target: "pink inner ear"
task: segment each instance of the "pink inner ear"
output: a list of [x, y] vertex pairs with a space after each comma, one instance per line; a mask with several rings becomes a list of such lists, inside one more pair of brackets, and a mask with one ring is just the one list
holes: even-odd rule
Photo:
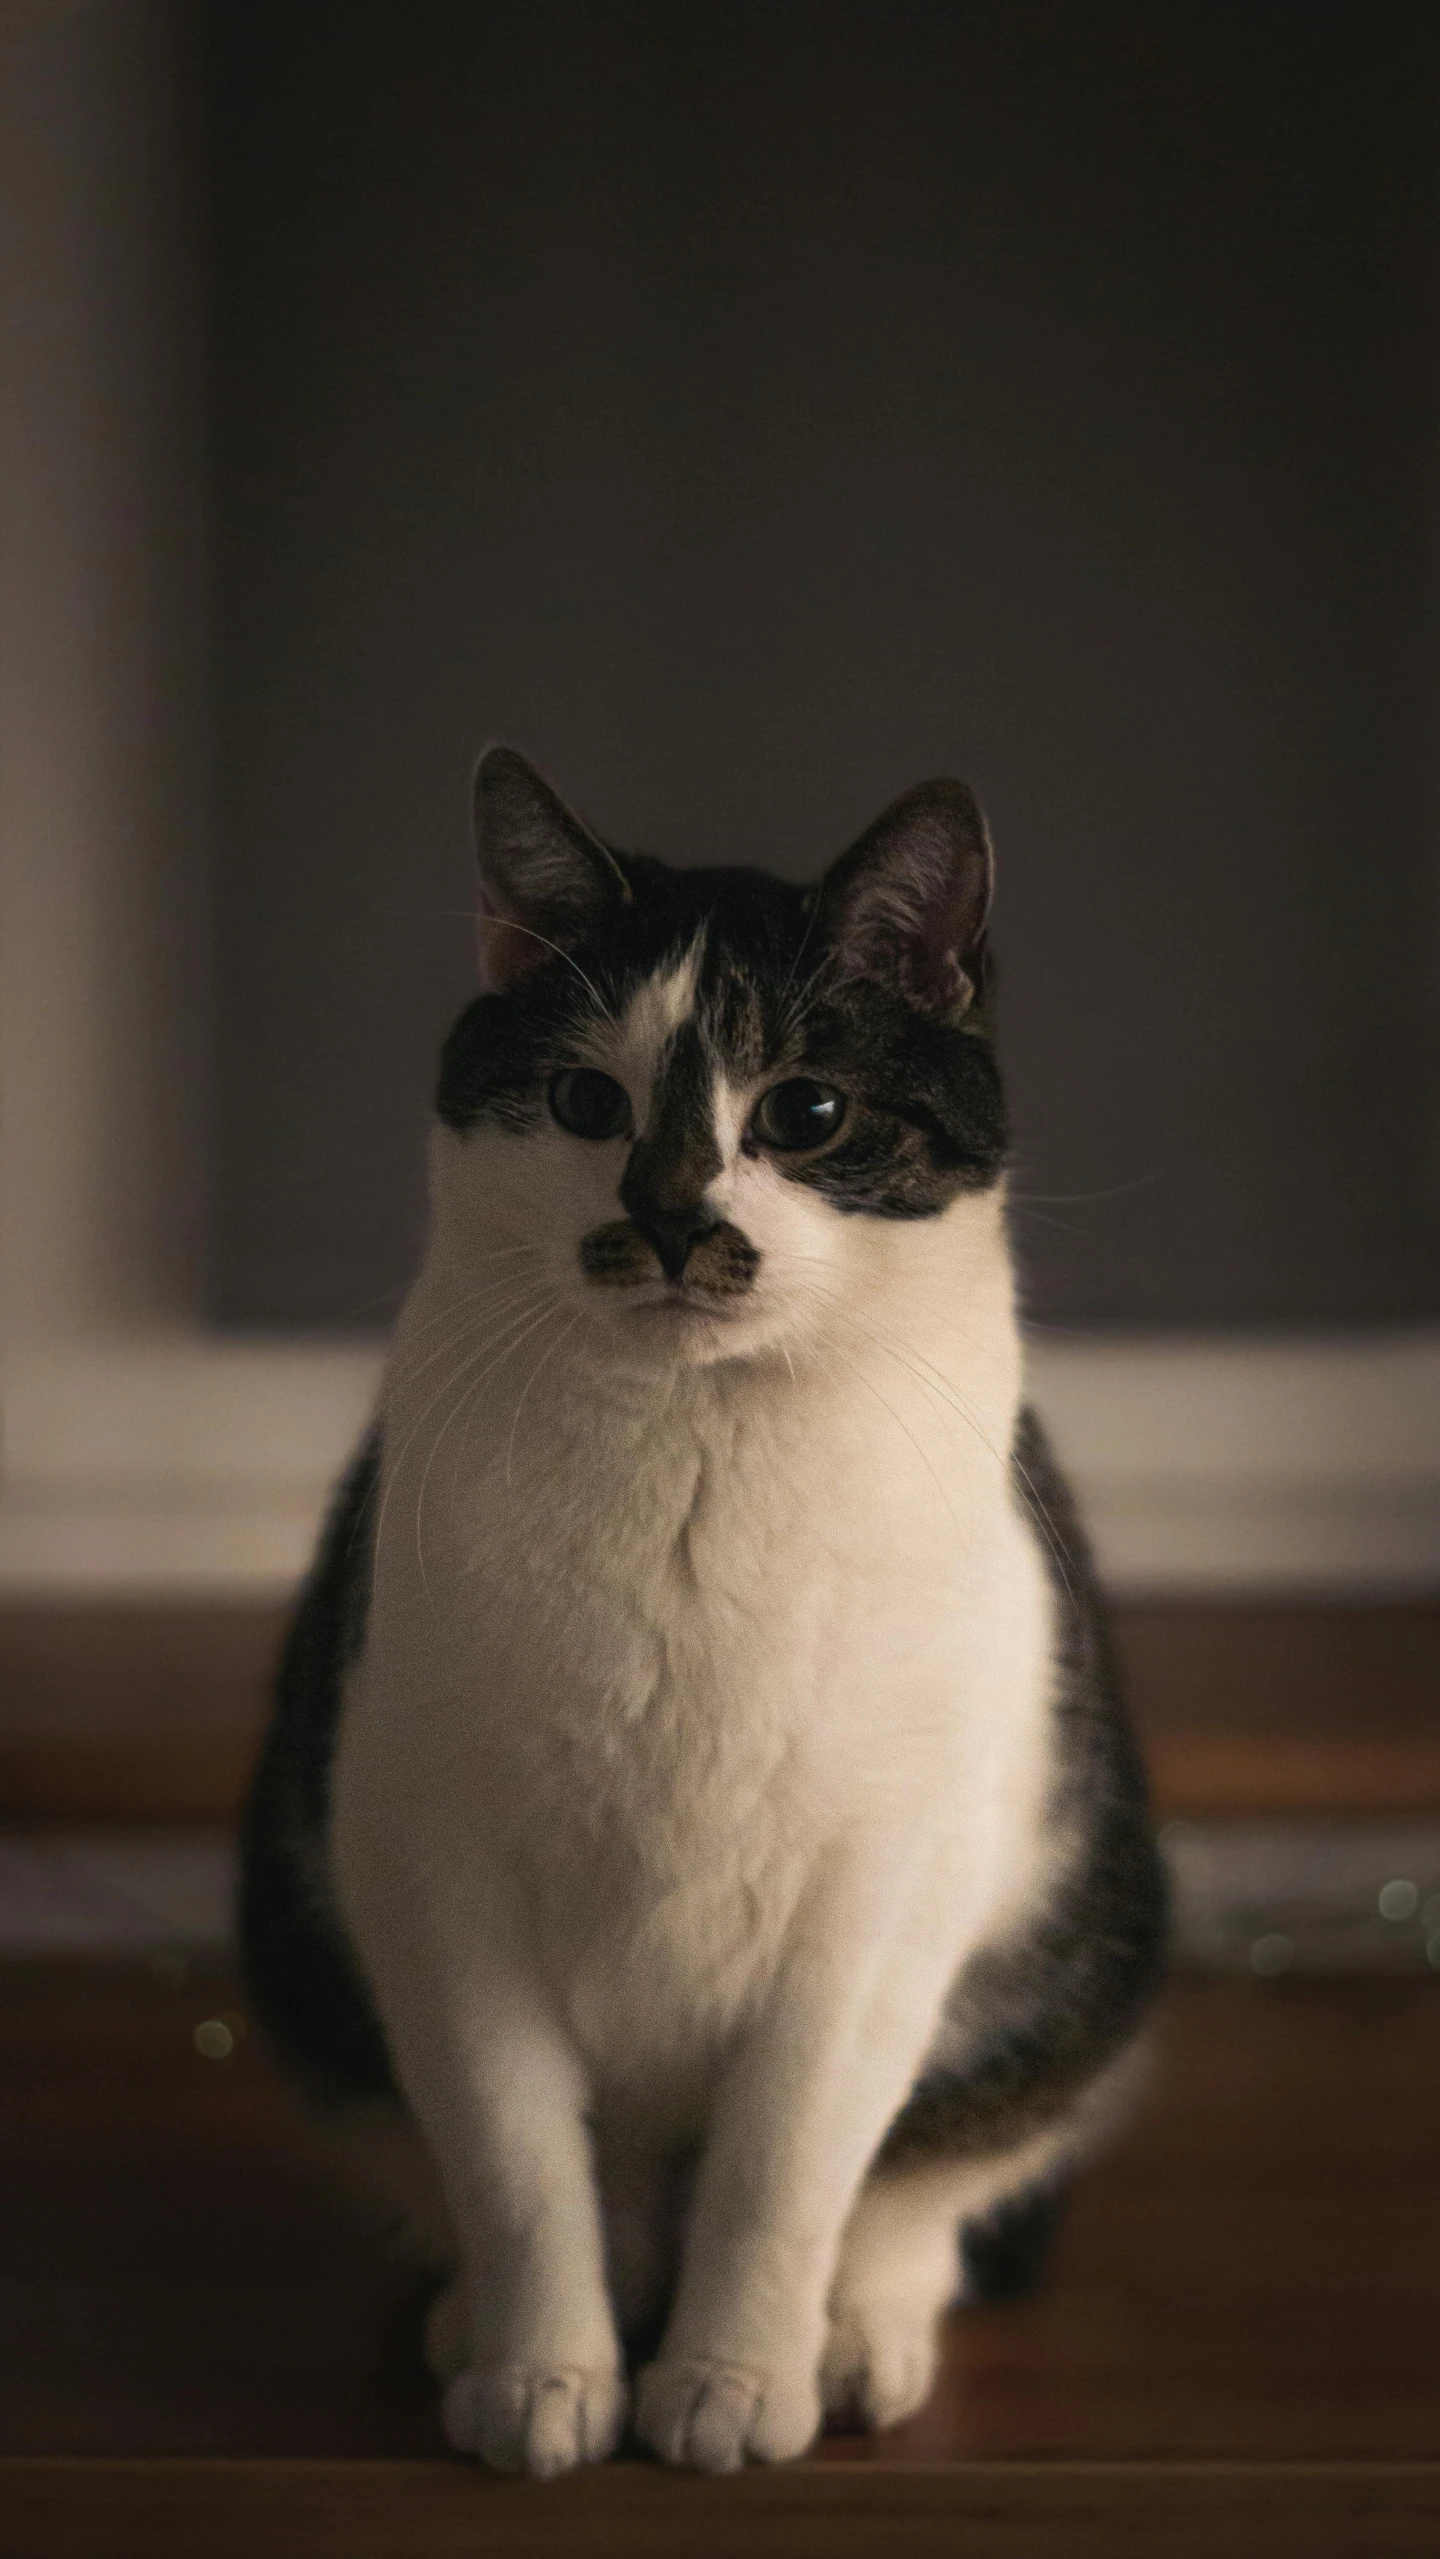
[[486, 885], [482, 885], [475, 922], [479, 981], [482, 992], [504, 992], [540, 964], [556, 946], [519, 921]]

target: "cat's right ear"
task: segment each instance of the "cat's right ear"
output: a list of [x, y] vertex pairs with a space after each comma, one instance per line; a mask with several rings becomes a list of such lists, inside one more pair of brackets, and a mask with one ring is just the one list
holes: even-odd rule
[[606, 910], [630, 901], [632, 893], [616, 859], [525, 758], [512, 748], [495, 744], [480, 757], [474, 782], [474, 820], [481, 889], [478, 931], [482, 983], [500, 993], [555, 954], [564, 956], [598, 924]]
[[968, 786], [949, 778], [920, 784], [893, 802], [827, 874], [820, 888], [820, 920], [843, 973], [881, 982], [927, 1011], [955, 1020], [973, 1004], [982, 982], [986, 930], [993, 884], [993, 860], [983, 814]]

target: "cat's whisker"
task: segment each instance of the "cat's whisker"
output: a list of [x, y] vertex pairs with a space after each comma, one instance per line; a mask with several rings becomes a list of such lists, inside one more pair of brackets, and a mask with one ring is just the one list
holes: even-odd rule
[[[1056, 1537], [1037, 1490], [1014, 1449], [1005, 1457], [994, 1445], [956, 1383], [913, 1345], [906, 1343], [903, 1348], [928, 1371], [935, 1382], [935, 1388], [967, 1422], [1001, 1467], [1008, 1467], [1024, 1489], [1022, 1495], [1049, 1547], [1061, 1577], [1072, 1598], [1076, 1596], [1070, 1577], [1067, 1558]], [[886, 1347], [878, 1332], [876, 1338], [882, 1348]], [[892, 1349], [891, 1356], [899, 1358], [900, 1354]]]
[[523, 1292], [514, 1292], [472, 1315], [410, 1371], [396, 1373], [390, 1402], [402, 1402], [406, 1412], [416, 1413], [417, 1397], [424, 1395], [430, 1398], [416, 1415], [417, 1428], [444, 1397], [456, 1370], [451, 1368], [448, 1376], [427, 1379], [426, 1372], [436, 1371], [459, 1355], [462, 1363], [469, 1357], [482, 1355], [491, 1340], [498, 1339], [507, 1319], [517, 1312], [524, 1313], [535, 1300], [534, 1284]]
[[497, 1317], [507, 1314], [510, 1300], [505, 1308], [490, 1311], [484, 1338], [475, 1346], [474, 1326], [483, 1319], [471, 1318], [461, 1329], [459, 1342], [452, 1337], [434, 1357], [452, 1356], [468, 1342], [472, 1345], [415, 1418], [392, 1464], [385, 1468], [385, 1485], [375, 1531], [375, 1549], [378, 1556], [390, 1502], [414, 1442], [430, 1415], [459, 1382], [476, 1360], [482, 1358], [503, 1332], [490, 1329]]
[[[504, 1273], [491, 1273], [468, 1289], [450, 1297], [438, 1311], [414, 1326], [407, 1335], [407, 1339], [418, 1339], [449, 1319], [487, 1290], [503, 1283], [506, 1279], [521, 1276], [514, 1270]], [[529, 1244], [516, 1244], [472, 1256], [475, 1262], [515, 1261], [522, 1257], [544, 1259], [542, 1247]]]
[[[461, 1468], [468, 1451], [471, 1424], [467, 1422], [457, 1433], [451, 1470], [449, 1490], [452, 1505], [457, 1495]], [[463, 1414], [470, 1411], [489, 1371], [487, 1369], [461, 1399], [454, 1412], [442, 1427], [440, 1437], [446, 1436], [453, 1422], [458, 1422]], [[528, 1306], [522, 1306], [514, 1321], [519, 1324], [540, 1301], [532, 1298]], [[484, 1348], [489, 1349], [504, 1337], [503, 1331], [491, 1336]], [[557, 1311], [562, 1301], [559, 1292], [555, 1292], [552, 1312]]]
[[[576, 1319], [586, 1333], [595, 1333], [602, 1330], [591, 1313], [582, 1306]], [[481, 1561], [477, 1559], [466, 1565], [457, 1567], [456, 1579], [461, 1580], [481, 1569]], [[462, 1431], [452, 1471], [452, 1484], [457, 1476], [467, 1433]], [[550, 1348], [558, 1348], [566, 1336], [562, 1335]], [[467, 1393], [466, 1402], [471, 1400]]]
[[[428, 1592], [429, 1584], [423, 1553], [423, 1512], [428, 1481], [443, 1440], [459, 1416], [472, 1403], [488, 1378], [554, 1310], [557, 1300], [553, 1299], [536, 1313], [524, 1308], [504, 1330], [514, 1336], [483, 1369], [443, 1422], [431, 1445], [417, 1495], [415, 1527], [416, 1555], [422, 1584]], [[494, 1348], [494, 1339], [485, 1346], [487, 1352]]]
[[[968, 1328], [957, 1321], [951, 1313], [940, 1314], [931, 1309], [930, 1320], [964, 1346], [967, 1352], [997, 1368], [1004, 1364], [1004, 1354], [978, 1337]], [[788, 1267], [797, 1268], [803, 1266], [820, 1270], [833, 1279], [838, 1276], [832, 1259], [820, 1255], [791, 1252], [786, 1257]]]
[[[885, 1355], [906, 1371], [924, 1394], [933, 1399], [938, 1393], [942, 1405], [946, 1405], [961, 1419], [999, 1467], [1004, 1467], [1007, 1461], [985, 1431], [972, 1407], [962, 1398], [952, 1384], [914, 1345], [873, 1320], [857, 1316], [835, 1291], [823, 1292], [839, 1319], [869, 1339]], [[922, 1374], [922, 1368], [931, 1372], [929, 1378]]]
[[507, 1256], [525, 1254], [539, 1254], [544, 1248], [527, 1241], [517, 1241], [508, 1245], [488, 1248], [467, 1254], [467, 1261], [476, 1262], [496, 1259]]
[[[384, 1531], [395, 1487], [399, 1480], [410, 1448], [434, 1403], [427, 1405], [408, 1431], [398, 1453], [392, 1463], [384, 1464], [384, 1433], [381, 1438], [383, 1487], [374, 1532], [374, 1568], [378, 1568], [383, 1550]], [[462, 1361], [454, 1376], [461, 1374], [466, 1363]], [[442, 1387], [434, 1401], [440, 1400], [447, 1388]]]
[[452, 1327], [440, 1342], [419, 1358], [395, 1369], [394, 1384], [411, 1389], [417, 1379], [480, 1325], [501, 1314], [535, 1288], [541, 1274], [512, 1274], [489, 1291], [476, 1293], [484, 1302], [471, 1304], [456, 1314]]
[[581, 1320], [581, 1312], [576, 1312], [562, 1331], [545, 1349], [537, 1360], [517, 1400], [507, 1441], [505, 1473], [507, 1488], [511, 1485], [517, 1430], [523, 1406], [543, 1368], [554, 1352], [558, 1350]]
[[588, 990], [603, 1018], [612, 1022], [616, 1019], [612, 1008], [606, 1004], [592, 981], [569, 953], [548, 937], [510, 917], [487, 913], [482, 910], [477, 918], [481, 930], [501, 929], [519, 932], [540, 943], [564, 960]]
[[1093, 1230], [1087, 1230], [1068, 1220], [1061, 1220], [1048, 1215], [1042, 1210], [1032, 1207], [1025, 1201], [1012, 1198], [1007, 1204], [1008, 1213], [1027, 1219], [1031, 1223], [1044, 1224], [1050, 1229], [1085, 1242], [1094, 1243], [1099, 1240]]
[[453, 1321], [427, 1349], [419, 1349], [416, 1356], [393, 1370], [395, 1387], [414, 1387], [414, 1382], [466, 1336], [514, 1303], [542, 1282], [542, 1272], [513, 1272], [490, 1290], [478, 1291], [470, 1304], [453, 1311]]
[[[866, 1331], [877, 1346], [910, 1374], [921, 1391], [940, 1398], [964, 1422], [1002, 1471], [1009, 1471], [1020, 1483], [1022, 1500], [1044, 1538], [1066, 1590], [1073, 1599], [1076, 1595], [1067, 1557], [1056, 1536], [1037, 1490], [1013, 1448], [1007, 1458], [994, 1444], [975, 1413], [952, 1380], [902, 1337], [883, 1338], [883, 1328], [873, 1331], [834, 1298], [836, 1313], [854, 1328]], [[931, 1373], [932, 1385], [911, 1362], [918, 1360]], [[900, 1350], [894, 1347], [895, 1340], [903, 1342]]]
[[782, 1022], [780, 1035], [781, 1039], [792, 1039], [819, 1000], [823, 979], [835, 966], [834, 953], [826, 952], [798, 991]]
[[803, 930], [789, 969], [780, 991], [782, 1029], [788, 1021], [788, 1016], [783, 1009], [793, 986], [802, 960], [819, 915], [820, 903], [818, 896], [813, 896], [811, 900]]
[[1151, 1186], [1165, 1178], [1164, 1171], [1154, 1171], [1118, 1184], [1078, 1194], [1041, 1194], [1011, 1189], [1008, 1193], [1009, 1198], [1050, 1205], [1078, 1205], [1105, 1202]]
[[831, 1344], [833, 1355], [861, 1382], [889, 1414], [910, 1442], [932, 1479], [959, 1537], [961, 1533], [960, 1524], [940, 1476], [920, 1443], [903, 1419], [856, 1362], [852, 1361], [837, 1346]]

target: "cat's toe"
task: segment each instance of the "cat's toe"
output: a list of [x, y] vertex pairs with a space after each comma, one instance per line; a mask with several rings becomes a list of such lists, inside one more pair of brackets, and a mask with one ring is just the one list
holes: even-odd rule
[[821, 2366], [821, 2388], [827, 2420], [839, 2426], [880, 2431], [901, 2423], [922, 2407], [933, 2387], [937, 2354], [937, 2321], [932, 2312], [919, 2313], [901, 2302], [840, 2304], [835, 2311]]
[[818, 2395], [809, 2374], [788, 2382], [776, 2376], [710, 2358], [663, 2358], [640, 2376], [636, 2428], [647, 2445], [667, 2462], [713, 2474], [737, 2470], [748, 2461], [776, 2461], [796, 2457], [805, 2450], [817, 2431], [821, 2412]]
[[549, 2368], [510, 2364], [486, 2370], [466, 2369], [450, 2382], [442, 2401], [442, 2423], [453, 2449], [477, 2457], [495, 2469], [547, 2479], [607, 2456], [614, 2448], [624, 2420], [627, 2399], [623, 2380], [614, 2370], [566, 2366]]

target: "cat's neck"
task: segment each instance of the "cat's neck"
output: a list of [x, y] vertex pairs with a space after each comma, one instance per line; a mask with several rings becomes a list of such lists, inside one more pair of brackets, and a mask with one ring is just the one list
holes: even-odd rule
[[[397, 1427], [426, 1443], [451, 1404], [466, 1399], [465, 1445], [476, 1450], [503, 1443], [510, 1468], [528, 1447], [586, 1439], [629, 1469], [640, 1454], [660, 1473], [687, 1468], [701, 1451], [722, 1459], [758, 1442], [775, 1455], [808, 1453], [809, 1463], [862, 1464], [866, 1442], [900, 1433], [924, 1447], [927, 1465], [943, 1461], [942, 1444], [956, 1434], [1008, 1452], [1020, 1393], [1021, 1352], [1001, 1198], [994, 1194], [960, 1203], [943, 1220], [880, 1225], [863, 1283], [817, 1297], [808, 1334], [765, 1349], [703, 1363], [642, 1356], [628, 1349], [613, 1317], [573, 1319], [538, 1280], [473, 1281], [478, 1259], [433, 1251], [404, 1310], [387, 1379], [386, 1410]], [[511, 1268], [500, 1240], [491, 1249], [502, 1274]]]

